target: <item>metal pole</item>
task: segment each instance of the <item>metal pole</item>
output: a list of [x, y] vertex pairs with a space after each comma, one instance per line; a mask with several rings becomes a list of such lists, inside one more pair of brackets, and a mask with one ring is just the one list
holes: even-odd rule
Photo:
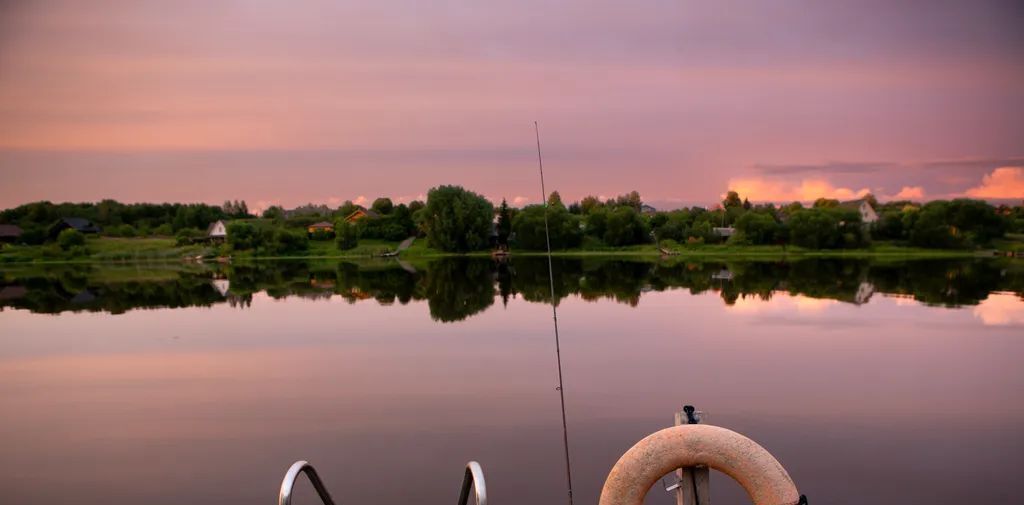
[[537, 150], [542, 193], [542, 200], [544, 207], [544, 218], [551, 300], [553, 315], [556, 350], [556, 357], [558, 373], [558, 389], [560, 397], [562, 422], [563, 426], [563, 438], [565, 457], [569, 505], [573, 505], [573, 492], [571, 474], [571, 467], [568, 440], [562, 368], [561, 363], [557, 312], [553, 272], [553, 267], [548, 218], [548, 198], [545, 186], [538, 122], [534, 121]]

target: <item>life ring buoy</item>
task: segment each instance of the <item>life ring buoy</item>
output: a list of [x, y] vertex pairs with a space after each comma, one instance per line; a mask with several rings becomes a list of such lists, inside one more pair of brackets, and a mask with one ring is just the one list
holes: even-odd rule
[[614, 466], [606, 479], [598, 505], [642, 505], [647, 492], [660, 478], [678, 468], [702, 465], [721, 471], [736, 480], [747, 492], [755, 505], [797, 505], [803, 501], [789, 475], [779, 462], [768, 451], [752, 440], [738, 433], [718, 426], [699, 424], [688, 424], [665, 429], [652, 434], [639, 441], [622, 456]]

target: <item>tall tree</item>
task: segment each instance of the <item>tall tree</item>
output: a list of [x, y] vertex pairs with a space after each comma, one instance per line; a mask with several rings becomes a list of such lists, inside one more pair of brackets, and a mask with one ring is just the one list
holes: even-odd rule
[[643, 204], [639, 192], [634, 190], [626, 194], [618, 196], [614, 203], [619, 206], [625, 206], [630, 207], [640, 213]]
[[429, 191], [426, 205], [422, 211], [420, 223], [431, 246], [447, 252], [465, 252], [482, 249], [488, 246], [494, 215], [493, 205], [482, 196], [458, 186], [438, 186]]
[[581, 199], [580, 206], [583, 214], [588, 214], [600, 207], [604, 205], [599, 198], [595, 196], [589, 195]]
[[722, 202], [722, 206], [727, 209], [742, 206], [742, 201], [739, 196], [737, 192], [730, 190], [725, 197]]
[[647, 242], [649, 238], [649, 230], [647, 224], [636, 210], [628, 206], [622, 206], [610, 212], [608, 216], [604, 238], [607, 244], [613, 246], [621, 246], [639, 244]]
[[532, 250], [545, 250], [547, 243], [547, 237], [545, 231], [545, 215], [550, 233], [550, 241], [552, 249], [563, 249], [578, 246], [582, 237], [578, 216], [570, 214], [566, 208], [562, 206], [547, 207], [540, 205], [530, 205], [518, 212], [513, 220], [513, 226], [517, 246]]
[[386, 197], [381, 197], [374, 200], [371, 208], [378, 213], [383, 215], [387, 215], [391, 213], [394, 207], [393, 203], [391, 199]]
[[550, 195], [547, 201], [547, 205], [550, 207], [555, 207], [564, 206], [560, 195], [558, 191], [553, 191]]
[[497, 226], [498, 243], [504, 245], [508, 243], [508, 238], [512, 231], [512, 219], [511, 212], [506, 200], [503, 198], [498, 212]]
[[280, 206], [274, 205], [276, 206], [271, 206], [264, 210], [262, 217], [266, 219], [279, 220], [283, 220], [285, 216], [284, 209]]

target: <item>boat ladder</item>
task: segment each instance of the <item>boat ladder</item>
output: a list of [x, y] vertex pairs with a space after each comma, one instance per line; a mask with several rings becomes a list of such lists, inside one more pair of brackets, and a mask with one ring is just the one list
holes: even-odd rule
[[[279, 494], [278, 505], [291, 505], [294, 487], [299, 474], [305, 473], [312, 484], [320, 499], [324, 505], [336, 505], [313, 466], [309, 462], [300, 460], [294, 463], [288, 470], [282, 482]], [[468, 505], [471, 490], [474, 491], [476, 505], [487, 505], [486, 487], [483, 472], [480, 464], [475, 461], [470, 461], [466, 466], [459, 499], [458, 505]]]

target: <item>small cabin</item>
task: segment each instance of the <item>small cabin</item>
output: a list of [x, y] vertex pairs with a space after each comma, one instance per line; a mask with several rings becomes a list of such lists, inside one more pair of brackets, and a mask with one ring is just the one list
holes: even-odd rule
[[307, 227], [308, 234], [323, 233], [334, 233], [334, 227], [333, 223], [323, 221], [316, 223], [312, 224]]
[[0, 224], [0, 243], [14, 243], [20, 240], [23, 231], [19, 226], [11, 224]]
[[213, 241], [221, 241], [226, 240], [227, 235], [226, 224], [222, 219], [209, 224], [206, 234], [206, 239]]
[[725, 238], [731, 237], [735, 232], [735, 228], [731, 227], [714, 227], [713, 230], [714, 233], [719, 236]]
[[73, 229], [83, 234], [99, 234], [103, 229], [98, 225], [89, 220], [84, 218], [71, 217], [69, 218], [63, 218], [50, 227], [48, 235], [54, 239], [65, 229]]
[[376, 219], [380, 217], [376, 212], [370, 209], [364, 209], [360, 208], [355, 211], [345, 218], [345, 223], [354, 223], [360, 220], [365, 219]]

